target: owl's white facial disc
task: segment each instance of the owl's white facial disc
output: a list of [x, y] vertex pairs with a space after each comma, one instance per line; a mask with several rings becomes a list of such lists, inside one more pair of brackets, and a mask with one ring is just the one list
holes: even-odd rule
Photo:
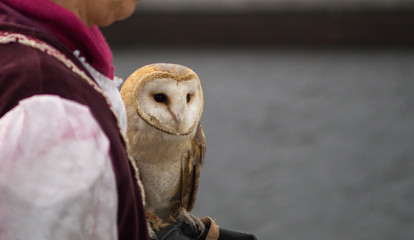
[[198, 79], [192, 79], [180, 81], [168, 78], [157, 78], [146, 82], [138, 93], [138, 112], [145, 121], [154, 127], [170, 134], [179, 135], [185, 135], [191, 133], [198, 124], [201, 114], [203, 106], [203, 99], [201, 87]]

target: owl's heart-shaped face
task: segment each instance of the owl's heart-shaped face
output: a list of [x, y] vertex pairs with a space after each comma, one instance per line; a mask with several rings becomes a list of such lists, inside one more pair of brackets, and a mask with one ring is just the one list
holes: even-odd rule
[[[124, 83], [121, 90], [121, 94], [124, 102], [127, 108], [128, 118], [128, 131], [132, 131], [139, 126], [147, 126], [140, 123], [146, 124], [164, 133], [172, 135], [188, 135], [194, 131], [199, 123], [203, 108], [203, 93], [200, 81], [196, 73], [190, 69], [181, 65], [164, 63], [158, 63], [142, 67], [135, 71]], [[137, 118], [143, 120], [137, 122]]]
[[186, 135], [193, 131], [199, 121], [203, 106], [203, 102], [201, 88], [198, 79], [192, 78], [180, 81], [170, 78], [154, 78], [144, 83], [141, 87], [137, 89], [137, 97], [136, 108], [139, 115], [149, 124], [167, 133], [177, 135]]

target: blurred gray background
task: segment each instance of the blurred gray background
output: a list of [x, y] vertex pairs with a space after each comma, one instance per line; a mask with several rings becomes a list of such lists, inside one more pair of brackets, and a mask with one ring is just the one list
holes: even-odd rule
[[142, 0], [139, 4], [138, 12], [153, 11], [159, 12], [162, 11], [174, 12], [181, 11], [214, 12], [221, 11], [234, 12], [239, 11], [248, 12], [253, 10], [262, 11], [275, 11], [302, 10], [306, 11], [325, 10], [355, 10], [359, 11], [363, 10], [382, 9], [390, 10], [389, 9], [397, 10], [403, 8], [413, 8], [413, 0], [166, 0]]
[[216, 0], [142, 0], [132, 18], [103, 30], [112, 47], [117, 75], [126, 78], [140, 66], [156, 62], [171, 62], [191, 67], [199, 76], [204, 88], [205, 106], [202, 121], [207, 139], [207, 151], [195, 211], [196, 216], [212, 216], [220, 226], [230, 229], [255, 233], [259, 240], [413, 240], [414, 236], [414, 40], [413, 0], [363, 0], [341, 1], [319, 0]]

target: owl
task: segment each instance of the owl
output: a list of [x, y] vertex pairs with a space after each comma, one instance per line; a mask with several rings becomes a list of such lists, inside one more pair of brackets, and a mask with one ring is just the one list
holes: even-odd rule
[[200, 173], [206, 148], [204, 132], [200, 123], [200, 119], [203, 109], [203, 93], [200, 81], [195, 72], [184, 66], [173, 64], [158, 63], [145, 66], [135, 71], [124, 83], [121, 90], [121, 94], [126, 107], [128, 123], [127, 131], [128, 145], [128, 152], [139, 168], [141, 180], [145, 190], [145, 209], [151, 234], [174, 221], [184, 221], [203, 232], [204, 228], [203, 222], [190, 213], [194, 206], [198, 188]]

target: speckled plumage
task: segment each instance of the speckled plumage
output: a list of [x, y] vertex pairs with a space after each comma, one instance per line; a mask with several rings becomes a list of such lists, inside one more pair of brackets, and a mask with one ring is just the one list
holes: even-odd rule
[[[205, 136], [199, 120], [203, 109], [203, 94], [198, 76], [190, 69], [179, 65], [171, 64], [152, 64], [141, 68], [134, 72], [125, 82], [121, 90], [121, 94], [125, 103], [128, 117], [128, 127], [127, 136], [129, 140], [129, 153], [136, 162], [139, 168], [146, 195], [146, 204], [145, 209], [147, 213], [154, 214], [165, 222], [171, 220], [171, 216], [177, 220], [184, 220], [200, 228], [204, 227], [194, 216], [188, 217], [187, 212], [191, 212], [194, 206], [199, 181], [200, 171], [203, 162], [205, 150]], [[160, 102], [154, 100], [158, 94], [164, 94], [167, 100]], [[152, 226], [156, 229], [160, 226]]]

